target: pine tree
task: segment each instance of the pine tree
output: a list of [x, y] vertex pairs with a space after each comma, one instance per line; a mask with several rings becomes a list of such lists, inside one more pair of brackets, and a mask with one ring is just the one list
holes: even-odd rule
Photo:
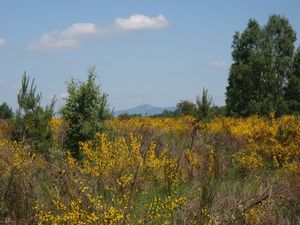
[[21, 141], [26, 143], [30, 145], [32, 151], [40, 153], [48, 153], [50, 148], [52, 144], [52, 133], [50, 125], [50, 122], [54, 114], [55, 97], [50, 104], [44, 108], [40, 104], [42, 97], [41, 93], [37, 93], [37, 87], [34, 83], [34, 79], [30, 82], [30, 77], [24, 73], [22, 80], [22, 85], [18, 95], [18, 103], [19, 107], [16, 113], [13, 126], [13, 130], [12, 135], [14, 140]]
[[198, 95], [196, 101], [197, 108], [196, 111], [196, 118], [199, 120], [206, 120], [210, 119], [212, 115], [211, 116], [212, 104], [212, 98], [208, 96], [208, 90], [204, 88], [203, 87], [202, 96]]

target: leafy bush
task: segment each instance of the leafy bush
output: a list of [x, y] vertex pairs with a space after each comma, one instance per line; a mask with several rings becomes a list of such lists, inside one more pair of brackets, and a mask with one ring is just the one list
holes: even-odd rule
[[88, 78], [86, 82], [76, 81], [73, 79], [69, 82], [67, 87], [68, 95], [66, 103], [61, 110], [61, 113], [64, 119], [67, 121], [68, 125], [66, 129], [66, 133], [65, 148], [71, 152], [73, 156], [77, 159], [81, 159], [81, 154], [79, 150], [79, 142], [88, 140], [94, 137], [97, 132], [101, 129], [101, 125], [102, 121], [110, 116], [107, 104], [107, 95], [101, 92], [99, 86], [97, 86], [95, 82], [96, 77], [95, 66], [88, 70]]

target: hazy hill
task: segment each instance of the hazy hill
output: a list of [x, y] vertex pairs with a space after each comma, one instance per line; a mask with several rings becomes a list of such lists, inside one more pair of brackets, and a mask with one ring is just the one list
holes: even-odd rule
[[114, 116], [117, 116], [126, 113], [130, 115], [137, 114], [139, 114], [143, 116], [146, 115], [154, 115], [162, 113], [165, 110], [175, 110], [176, 107], [158, 107], [147, 104], [142, 104], [144, 105], [136, 106], [138, 107], [122, 110], [116, 111], [114, 112]]

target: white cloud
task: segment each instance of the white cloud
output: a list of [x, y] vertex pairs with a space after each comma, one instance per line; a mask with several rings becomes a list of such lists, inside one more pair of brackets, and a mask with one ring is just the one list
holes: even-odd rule
[[37, 41], [27, 46], [27, 50], [36, 51], [47, 51], [64, 49], [69, 48], [79, 47], [82, 39], [89, 38], [95, 36], [100, 36], [105, 34], [106, 30], [102, 28], [98, 28], [95, 24], [91, 23], [75, 23], [62, 31], [56, 31], [46, 34], [42, 35]]
[[159, 15], [156, 17], [150, 17], [140, 14], [136, 14], [138, 15], [133, 15], [128, 18], [129, 19], [118, 18], [115, 20], [115, 24], [120, 28], [126, 30], [133, 30], [152, 29], [161, 29], [167, 26], [168, 25], [168, 21], [167, 20], [163, 15]]
[[219, 61], [213, 61], [215, 62], [211, 62], [207, 65], [209, 65], [209, 67], [216, 68], [225, 69], [229, 67], [229, 64], [225, 62]]
[[6, 39], [1, 37], [0, 38], [0, 47], [4, 46], [6, 43]]
[[85, 37], [97, 34], [97, 27], [95, 24], [91, 23], [74, 23], [73, 25], [61, 32], [61, 36], [64, 37], [69, 38], [73, 38], [77, 37], [78, 38]]
[[27, 46], [27, 50], [32, 51], [53, 51], [62, 49], [75, 48], [80, 46], [82, 40], [85, 39], [95, 37], [101, 37], [108, 34], [116, 34], [121, 33], [125, 31], [129, 32], [130, 31], [146, 29], [153, 29], [155, 30], [164, 28], [169, 23], [163, 15], [159, 15], [156, 17], [150, 17], [143, 15], [133, 15], [127, 19], [117, 18], [114, 25], [109, 27], [100, 27], [95, 24], [91, 23], [75, 23], [65, 29], [61, 31], [55, 31], [48, 33], [44, 34], [36, 41], [32, 43]]

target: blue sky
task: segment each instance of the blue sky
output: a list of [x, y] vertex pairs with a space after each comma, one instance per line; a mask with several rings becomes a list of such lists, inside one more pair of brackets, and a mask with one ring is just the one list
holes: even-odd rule
[[[118, 0], [103, 1], [99, 0], [54, 0], [48, 1], [28, 0], [24, 1], [8, 0], [1, 0], [0, 8], [0, 102], [5, 101], [15, 109], [17, 105], [17, 95], [20, 85], [23, 72], [35, 78], [38, 89], [42, 92], [44, 104], [48, 102], [54, 94], [59, 98], [58, 106], [63, 103], [60, 98], [66, 95], [66, 81], [74, 77], [82, 80], [86, 79], [87, 70], [91, 65], [95, 65], [98, 72], [98, 82], [103, 90], [108, 93], [110, 106], [116, 110], [128, 108], [147, 103], [157, 106], [173, 106], [181, 100], [186, 99], [194, 101], [197, 94], [201, 93], [203, 87], [207, 88], [212, 96], [216, 105], [224, 105], [228, 73], [231, 60], [231, 49], [232, 37], [235, 31], [242, 31], [250, 18], [255, 18], [262, 26], [266, 23], [269, 16], [274, 13], [286, 16], [296, 32], [300, 34], [300, 1], [294, 0], [249, 0], [190, 0], [186, 1], [172, 0]], [[299, 46], [299, 41], [295, 44]]]

